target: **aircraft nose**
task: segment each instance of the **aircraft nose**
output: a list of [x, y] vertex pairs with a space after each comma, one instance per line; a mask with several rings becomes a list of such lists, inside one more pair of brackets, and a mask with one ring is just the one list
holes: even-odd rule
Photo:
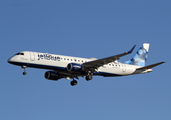
[[6, 61], [9, 63], [11, 63], [11, 58], [10, 58]]
[[8, 63], [12, 63], [14, 61], [14, 57], [12, 57], [7, 60]]

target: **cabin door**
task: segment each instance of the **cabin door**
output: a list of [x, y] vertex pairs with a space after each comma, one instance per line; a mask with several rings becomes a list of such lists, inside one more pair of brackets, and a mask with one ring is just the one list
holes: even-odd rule
[[35, 60], [35, 56], [34, 52], [30, 52], [30, 60], [33, 61]]

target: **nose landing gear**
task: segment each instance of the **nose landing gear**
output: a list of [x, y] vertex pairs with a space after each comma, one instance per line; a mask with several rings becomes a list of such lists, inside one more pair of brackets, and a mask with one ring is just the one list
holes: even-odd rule
[[26, 75], [27, 74], [26, 70], [27, 66], [22, 66], [21, 68], [25, 69], [24, 70], [23, 75]]

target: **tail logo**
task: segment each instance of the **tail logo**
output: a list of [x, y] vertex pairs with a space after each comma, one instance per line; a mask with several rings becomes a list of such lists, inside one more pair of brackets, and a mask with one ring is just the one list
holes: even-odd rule
[[139, 66], [144, 67], [145, 65], [146, 60], [147, 62], [147, 57], [149, 46], [149, 44], [145, 43], [140, 47], [140, 48], [132, 59], [126, 62], [128, 64], [136, 65]]

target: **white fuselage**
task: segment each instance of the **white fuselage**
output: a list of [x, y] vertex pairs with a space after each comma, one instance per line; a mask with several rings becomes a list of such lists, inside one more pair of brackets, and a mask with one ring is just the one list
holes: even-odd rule
[[[93, 58], [87, 59], [85, 58], [75, 57], [59, 55], [46, 53], [33, 52], [29, 51], [24, 51], [19, 53], [24, 53], [22, 54], [17, 54], [12, 57], [8, 60], [8, 62], [15, 65], [31, 67], [45, 69], [53, 70], [54, 71], [59, 72], [66, 75], [70, 75], [71, 73], [67, 71], [67, 65], [70, 63], [76, 63], [81, 65], [81, 64], [95, 60], [97, 59]], [[141, 68], [139, 66], [131, 65], [118, 62], [115, 61], [108, 64], [102, 66], [97, 69], [96, 70], [93, 74], [94, 75], [98, 75], [107, 77], [112, 76], [122, 76], [136, 74], [142, 73], [151, 72], [151, 70], [143, 71], [136, 71], [137, 68]], [[82, 74], [78, 75], [76, 76], [85, 76]]]

